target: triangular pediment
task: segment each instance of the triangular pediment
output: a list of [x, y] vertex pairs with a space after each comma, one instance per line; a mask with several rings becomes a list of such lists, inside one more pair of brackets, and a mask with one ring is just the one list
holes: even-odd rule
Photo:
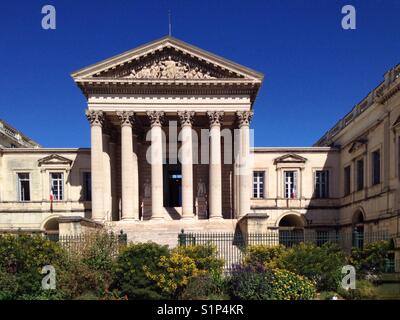
[[280, 163], [304, 163], [308, 160], [307, 159], [296, 154], [286, 154], [275, 159], [274, 162], [275, 164]]
[[71, 165], [73, 161], [72, 160], [62, 156], [56, 154], [52, 154], [50, 155], [45, 157], [38, 160], [38, 162], [39, 166], [48, 165]]
[[349, 149], [349, 153], [352, 153], [356, 151], [367, 144], [368, 140], [365, 138], [360, 138], [353, 142]]
[[76, 82], [88, 80], [92, 81], [108, 79], [112, 79], [132, 81], [139, 80], [189, 80], [210, 81], [224, 79], [253, 81], [260, 84], [263, 78], [262, 74], [215, 55], [179, 40], [169, 36], [139, 47], [100, 62], [80, 70], [73, 73], [72, 76]]

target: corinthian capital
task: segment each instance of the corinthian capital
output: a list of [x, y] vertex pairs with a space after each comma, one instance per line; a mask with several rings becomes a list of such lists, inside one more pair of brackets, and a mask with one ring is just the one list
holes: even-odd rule
[[88, 110], [87, 109], [85, 113], [88, 120], [92, 126], [95, 125], [102, 126], [104, 122], [104, 115], [102, 111]]
[[147, 115], [149, 118], [152, 127], [153, 126], [161, 126], [164, 120], [164, 112], [162, 111], [149, 111], [148, 110]]
[[221, 125], [222, 123], [224, 112], [222, 111], [208, 111], [207, 113], [208, 119], [209, 117], [210, 126], [217, 125]]
[[134, 122], [134, 112], [130, 111], [120, 111], [116, 113], [120, 121], [121, 127], [124, 126], [132, 126]]
[[193, 124], [195, 112], [193, 111], [179, 111], [178, 114], [181, 126], [187, 125], [191, 125]]
[[244, 126], [249, 126], [253, 115], [253, 111], [239, 111], [237, 112], [236, 113], [237, 118], [239, 125], [239, 127]]

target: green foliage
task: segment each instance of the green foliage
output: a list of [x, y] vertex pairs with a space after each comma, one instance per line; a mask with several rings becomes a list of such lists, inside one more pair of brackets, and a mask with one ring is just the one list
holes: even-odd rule
[[8, 273], [0, 270], [0, 300], [13, 300], [17, 298], [18, 287], [18, 283], [15, 274]]
[[224, 264], [224, 260], [216, 258], [216, 253], [217, 251], [215, 246], [209, 245], [190, 245], [188, 246], [180, 246], [176, 247], [173, 251], [185, 256], [189, 257], [194, 260], [197, 269], [200, 271], [216, 273], [221, 273], [223, 269]]
[[371, 300], [376, 299], [378, 295], [378, 291], [376, 286], [371, 282], [367, 280], [358, 280], [356, 283], [356, 289], [350, 289], [346, 290], [342, 288], [339, 289], [339, 294], [346, 299], [353, 300]]
[[168, 295], [164, 294], [157, 285], [156, 281], [150, 279], [145, 275], [144, 267], [146, 267], [147, 271], [153, 273], [157, 273], [161, 271], [161, 269], [158, 264], [161, 256], [169, 256], [169, 250], [167, 246], [163, 246], [150, 242], [148, 243], [130, 244], [119, 253], [113, 268], [113, 282], [112, 289], [117, 289], [121, 291], [123, 295], [127, 295], [128, 299], [162, 299], [168, 298]]
[[316, 288], [313, 282], [305, 277], [296, 274], [287, 270], [281, 269], [273, 269], [273, 291], [272, 298], [279, 300], [309, 300], [314, 298], [316, 294]]
[[362, 248], [353, 248], [351, 254], [349, 258], [349, 264], [354, 266], [356, 268], [357, 276], [358, 278], [362, 278], [369, 274], [377, 275], [381, 273], [385, 272], [385, 263], [388, 256], [389, 250], [392, 249], [390, 241], [378, 241], [367, 245]]
[[247, 300], [267, 300], [271, 299], [272, 295], [272, 287], [273, 275], [271, 270], [264, 267], [262, 265], [254, 266], [249, 265], [245, 266], [238, 265], [233, 271], [228, 281], [229, 285], [229, 289], [230, 295], [232, 299]]
[[253, 265], [251, 266], [263, 265], [269, 268], [284, 268], [281, 261], [282, 257], [286, 251], [285, 247], [280, 245], [278, 246], [256, 245], [253, 245], [248, 247], [245, 254], [244, 261], [245, 265]]
[[341, 269], [346, 263], [345, 255], [337, 245], [330, 243], [326, 243], [319, 247], [311, 243], [302, 243], [286, 250], [288, 252], [282, 256], [282, 263], [284, 268], [295, 273], [306, 277], [316, 283], [318, 291], [336, 291], [341, 281], [342, 277]]
[[148, 278], [156, 282], [157, 286], [165, 293], [173, 298], [177, 298], [188, 284], [190, 278], [200, 274], [193, 259], [177, 252], [173, 252], [167, 256], [161, 256], [158, 263], [159, 271], [155, 272], [150, 270], [147, 266], [144, 266], [145, 273]]
[[241, 267], [241, 265], [235, 269], [231, 276], [229, 281], [231, 297], [234, 299], [247, 300], [306, 300], [314, 298], [316, 291], [314, 284], [306, 278], [289, 271], [281, 269], [268, 269], [260, 265], [256, 267], [249, 265]]
[[225, 280], [220, 273], [207, 273], [209, 274], [204, 274], [190, 278], [187, 286], [184, 290], [180, 298], [184, 300], [222, 300], [229, 299], [229, 297], [226, 292], [227, 292], [227, 285]]
[[44, 295], [49, 295], [49, 291], [43, 292], [41, 288], [41, 283], [43, 276], [40, 272], [45, 265], [50, 265], [54, 266], [56, 270], [60, 270], [65, 266], [66, 254], [62, 248], [57, 244], [46, 239], [39, 235], [1, 235], [0, 240], [0, 286], [6, 288], [1, 294], [1, 298], [6, 299], [31, 299], [40, 298]]
[[110, 284], [111, 278], [109, 272], [103, 272], [102, 270], [98, 270], [87, 264], [81, 259], [75, 256], [70, 256], [66, 262], [65, 268], [61, 269], [57, 274], [57, 289], [63, 292], [68, 299], [75, 299], [76, 297], [94, 294], [94, 295], [101, 296], [105, 290], [107, 290]]
[[97, 231], [88, 235], [86, 240], [81, 248], [80, 252], [79, 252], [83, 263], [96, 270], [104, 271], [109, 273], [112, 268], [114, 255], [118, 252], [118, 240], [117, 236], [111, 233], [104, 229], [101, 229]]

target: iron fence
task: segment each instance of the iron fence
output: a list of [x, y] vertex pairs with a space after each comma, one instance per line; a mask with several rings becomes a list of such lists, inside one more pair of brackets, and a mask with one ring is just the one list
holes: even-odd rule
[[67, 235], [49, 234], [45, 236], [50, 240], [57, 242], [66, 250], [71, 253], [79, 253], [83, 251], [90, 246], [96, 245], [99, 247], [109, 251], [113, 255], [117, 255], [120, 249], [127, 244], [127, 234], [122, 231], [118, 234], [111, 232], [99, 232], [85, 233], [74, 235]]
[[[253, 245], [258, 245], [275, 246], [282, 245], [286, 247], [291, 247], [300, 243], [313, 243], [320, 246], [328, 242], [336, 244], [344, 250], [349, 251], [355, 247], [361, 248], [367, 244], [382, 240], [387, 240], [391, 239], [390, 234], [385, 230], [370, 233], [326, 231], [306, 230], [275, 230], [264, 233], [251, 233], [245, 235], [239, 232], [231, 233], [185, 233], [183, 229], [178, 237], [178, 244], [182, 246], [199, 244], [202, 245], [210, 244], [216, 247], [216, 253], [217, 257], [224, 260], [225, 264], [224, 268], [226, 272], [230, 271], [233, 265], [242, 263], [247, 247]], [[387, 268], [394, 271], [394, 261], [393, 266], [389, 263]]]

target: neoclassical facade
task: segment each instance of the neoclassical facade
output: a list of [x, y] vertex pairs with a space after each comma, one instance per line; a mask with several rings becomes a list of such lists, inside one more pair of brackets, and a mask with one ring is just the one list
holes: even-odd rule
[[283, 228], [300, 229], [308, 228], [321, 232], [362, 227], [372, 232], [385, 229], [393, 235], [399, 231], [400, 124], [399, 65], [388, 72], [383, 82], [311, 148], [252, 148], [251, 143], [253, 132], [250, 127], [255, 111], [255, 100], [263, 80], [262, 74], [170, 37], [166, 37], [74, 72], [71, 76], [87, 100], [86, 115], [91, 134], [91, 149], [4, 148], [0, 150], [0, 231], [19, 230], [49, 232], [79, 232], [84, 226], [105, 225], [116, 230], [124, 229], [131, 241], [153, 240], [174, 245], [179, 230], [232, 232], [238, 229], [259, 232]]

